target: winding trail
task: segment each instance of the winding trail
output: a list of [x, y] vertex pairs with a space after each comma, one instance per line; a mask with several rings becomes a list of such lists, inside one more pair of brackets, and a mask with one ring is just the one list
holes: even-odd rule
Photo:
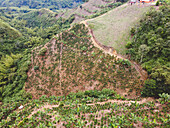
[[[144, 98], [140, 101], [134, 101], [120, 100], [110, 100], [101, 102], [91, 103], [87, 104], [89, 103], [85, 104], [88, 106], [92, 106], [98, 104], [102, 105], [106, 103], [114, 103], [121, 104], [125, 103], [127, 105], [132, 105], [130, 104], [137, 102], [135, 103], [141, 104], [146, 103], [154, 100], [152, 99], [154, 98]], [[30, 117], [39, 111], [43, 111], [45, 109], [52, 109], [54, 107], [59, 107], [59, 105], [52, 105], [46, 104], [48, 105], [45, 105], [38, 109], [34, 109], [33, 112], [26, 118], [32, 118]], [[67, 107], [71, 105], [69, 105], [64, 105], [64, 107]], [[78, 106], [81, 106], [83, 104], [78, 104]], [[159, 105], [158, 102], [157, 105]]]
[[88, 29], [91, 36], [92, 44], [93, 42], [94, 46], [98, 48], [104, 52], [104, 53], [109, 54], [112, 56], [116, 57], [116, 61], [117, 59], [121, 59], [125, 60], [128, 59], [131, 63], [132, 65], [136, 70], [139, 74], [141, 76], [142, 80], [146, 80], [148, 77], [148, 75], [146, 71], [142, 69], [142, 67], [138, 64], [136, 62], [132, 61], [127, 58], [122, 56], [123, 55], [118, 54], [116, 50], [115, 51], [113, 47], [108, 47], [104, 45], [102, 45], [102, 44], [98, 42], [93, 33], [93, 32], [89, 27], [87, 21], [89, 20], [84, 21], [80, 22], [80, 24], [84, 24]]

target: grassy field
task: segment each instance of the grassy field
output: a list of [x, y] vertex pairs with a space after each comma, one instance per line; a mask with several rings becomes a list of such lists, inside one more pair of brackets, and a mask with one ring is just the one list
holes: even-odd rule
[[101, 43], [105, 45], [111, 46], [115, 48], [119, 53], [123, 54], [125, 49], [126, 42], [129, 40], [130, 36], [129, 37], [130, 28], [139, 21], [139, 20], [143, 15], [143, 14], [149, 10], [149, 7], [145, 5], [134, 5], [130, 6], [129, 4], [125, 4], [105, 14], [93, 19], [88, 20], [89, 25], [90, 25], [94, 32], [94, 34], [97, 40]]

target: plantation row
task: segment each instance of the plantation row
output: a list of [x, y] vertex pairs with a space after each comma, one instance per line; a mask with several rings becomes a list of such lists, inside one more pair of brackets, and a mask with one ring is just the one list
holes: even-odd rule
[[[169, 109], [170, 105], [167, 101], [162, 104], [158, 102], [163, 100], [161, 98], [159, 101], [154, 100], [154, 101], [142, 103], [138, 103], [138, 101], [133, 102], [128, 99], [124, 99], [120, 98], [118, 94], [111, 90], [107, 89], [103, 89], [102, 91], [93, 90], [83, 92], [73, 93], [69, 94], [66, 98], [63, 96], [51, 96], [48, 98], [45, 96], [40, 97], [39, 100], [26, 100], [22, 102], [15, 102], [4, 105], [1, 106], [0, 111], [0, 120], [1, 118], [0, 126], [5, 127], [21, 127], [25, 128], [30, 127], [41, 127], [39, 128], [48, 127], [65, 127], [69, 128], [78, 127], [91, 127], [89, 128], [98, 127], [152, 127], [169, 127], [170, 115]], [[116, 102], [112, 103], [107, 101], [110, 99], [120, 99], [127, 100], [121, 103]], [[23, 105], [23, 109], [20, 110], [18, 109], [20, 105]], [[104, 100], [106, 102], [100, 102]]]
[[66, 95], [70, 92], [75, 92], [81, 90], [86, 90], [93, 89], [102, 90], [103, 88], [118, 89], [123, 89], [124, 91], [129, 90], [127, 91], [136, 93], [136, 95], [140, 93], [140, 88], [143, 81], [140, 80], [136, 71], [129, 66], [125, 61], [120, 60], [116, 61], [115, 57], [102, 53], [102, 51], [97, 48], [90, 42], [90, 38], [88, 34], [88, 31], [83, 24], [74, 26], [71, 30], [63, 32], [63, 33], [55, 37], [51, 42], [47, 43], [44, 47], [40, 47], [32, 51], [32, 64], [30, 69], [28, 73], [28, 79], [25, 88], [27, 92], [32, 92], [34, 99], [44, 94], [49, 96], [52, 95]]

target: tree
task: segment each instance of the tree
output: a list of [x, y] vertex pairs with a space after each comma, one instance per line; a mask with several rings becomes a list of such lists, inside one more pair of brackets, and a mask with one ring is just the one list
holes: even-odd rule
[[80, 9], [82, 9], [82, 5], [80, 5]]
[[156, 81], [152, 79], [147, 79], [145, 82], [143, 89], [142, 93], [141, 91], [142, 95], [143, 96], [155, 96], [156, 86]]
[[17, 55], [11, 54], [11, 56], [7, 55], [6, 56], [2, 56], [1, 60], [0, 61], [0, 100], [2, 100], [2, 95], [4, 86], [5, 86], [9, 83], [13, 81], [16, 76], [17, 64], [17, 60], [22, 57], [20, 56], [22, 55], [18, 54]]
[[148, 49], [147, 45], [144, 44], [140, 46], [138, 52], [140, 56], [140, 63], [142, 63], [143, 58], [149, 51], [149, 47]]

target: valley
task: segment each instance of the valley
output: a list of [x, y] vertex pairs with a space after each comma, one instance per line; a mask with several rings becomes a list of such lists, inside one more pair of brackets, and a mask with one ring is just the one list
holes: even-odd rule
[[[129, 2], [121, 0], [89, 0], [85, 1], [77, 0], [57, 0], [57, 2], [40, 0], [32, 2], [28, 0], [24, 2], [18, 2], [21, 0], [14, 0], [9, 2], [0, 0], [0, 100], [0, 127], [5, 128], [13, 127], [20, 128], [36, 127], [37, 128], [73, 128], [77, 127], [82, 128], [92, 128], [107, 127], [111, 128], [130, 127], [136, 127], [138, 128], [149, 127], [153, 128], [158, 127], [170, 127], [170, 82], [169, 84], [170, 77], [169, 58], [168, 54], [169, 50], [169, 15], [170, 11], [168, 2], [141, 3], [131, 4]], [[25, 10], [22, 9], [25, 5]]]

